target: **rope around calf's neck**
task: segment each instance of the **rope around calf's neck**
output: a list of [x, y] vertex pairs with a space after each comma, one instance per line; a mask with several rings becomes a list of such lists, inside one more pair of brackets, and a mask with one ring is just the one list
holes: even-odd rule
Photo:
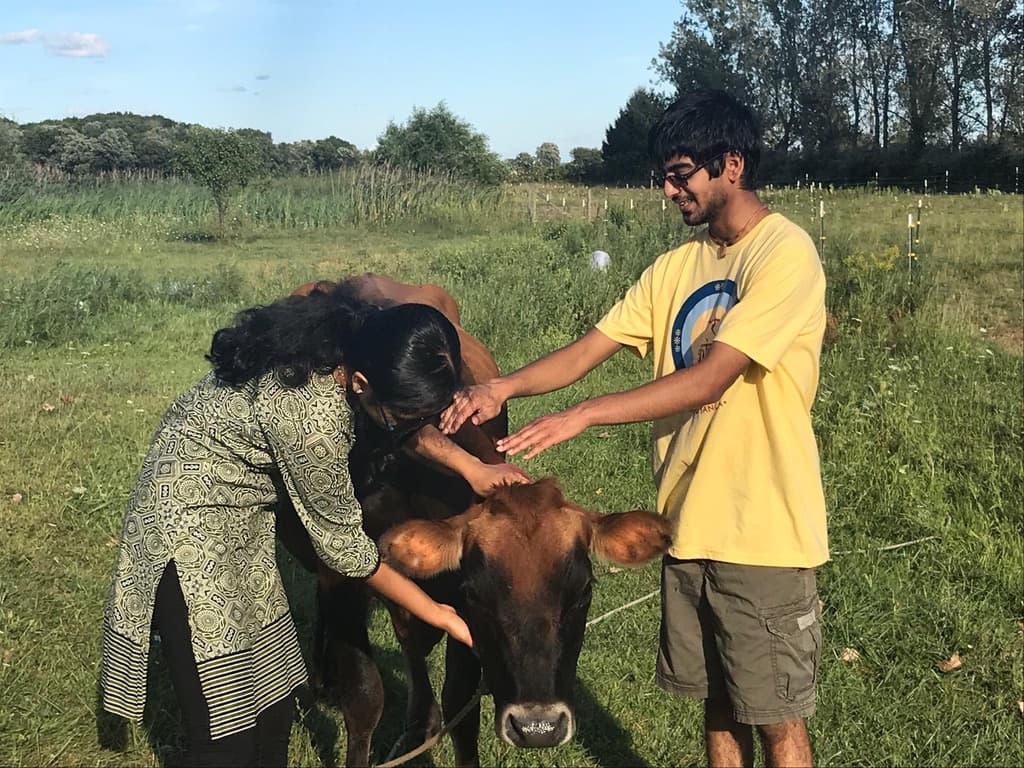
[[485, 691], [485, 685], [482, 678], [476, 691], [467, 703], [456, 714], [449, 722], [443, 724], [442, 728], [435, 734], [426, 740], [419, 746], [393, 759], [394, 752], [408, 732], [402, 734], [396, 742], [387, 757], [386, 762], [377, 765], [376, 768], [394, 768], [431, 749], [463, 719], [480, 700]]

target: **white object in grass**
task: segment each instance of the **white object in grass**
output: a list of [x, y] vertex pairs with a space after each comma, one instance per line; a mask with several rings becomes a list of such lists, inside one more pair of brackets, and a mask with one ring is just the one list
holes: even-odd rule
[[610, 263], [610, 258], [609, 254], [601, 250], [596, 250], [591, 254], [590, 261], [590, 265], [593, 270], [605, 271], [608, 267]]

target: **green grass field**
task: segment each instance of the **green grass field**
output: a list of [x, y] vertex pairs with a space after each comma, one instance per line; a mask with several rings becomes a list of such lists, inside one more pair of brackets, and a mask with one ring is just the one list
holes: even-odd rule
[[[160, 765], [177, 754], [176, 707], [157, 653], [146, 728], [98, 726], [106, 740], [123, 735], [120, 750], [99, 747], [95, 700], [102, 606], [127, 497], [155, 424], [170, 401], [202, 374], [211, 334], [242, 307], [273, 299], [304, 281], [367, 271], [444, 284], [461, 303], [465, 325], [489, 344], [503, 370], [510, 370], [586, 331], [656, 255], [687, 236], [678, 216], [648, 190], [590, 191], [538, 186], [477, 195], [425, 191], [419, 202], [386, 199], [380, 219], [357, 212], [359, 199], [322, 179], [285, 181], [241, 196], [228, 238], [211, 239], [212, 206], [193, 188], [135, 185], [56, 191], [0, 209], [0, 611], [0, 766]], [[1021, 765], [1024, 761], [1024, 420], [1023, 200], [1006, 194], [923, 198], [917, 258], [907, 279], [907, 213], [917, 214], [918, 196], [901, 192], [768, 190], [764, 199], [820, 237], [819, 202], [825, 203], [823, 252], [838, 335], [825, 351], [815, 416], [829, 506], [833, 559], [819, 573], [826, 632], [817, 715], [809, 722], [820, 765]], [[494, 738], [490, 705], [485, 706], [480, 750], [485, 765], [673, 766], [703, 763], [700, 704], [670, 697], [652, 683], [658, 626], [657, 601], [649, 600], [589, 629], [580, 661], [577, 740], [556, 750], [517, 752]], [[603, 512], [652, 506], [647, 427], [594, 429], [525, 465], [532, 474], [556, 474], [572, 500]], [[568, 391], [511, 404], [513, 426], [580, 398], [646, 381], [649, 364], [623, 355]], [[342, 762], [343, 726], [336, 711], [321, 703], [294, 725], [290, 761], [297, 766]], [[379, 762], [402, 731], [404, 672], [382, 610], [372, 623], [387, 691], [385, 715], [374, 742]], [[619, 573], [599, 564], [592, 618], [657, 588], [657, 566]], [[306, 648], [313, 616], [310, 581], [284, 557], [282, 565]], [[450, 765], [451, 748], [445, 743], [415, 765]], [[613, 258], [607, 272], [591, 272], [587, 258], [599, 247]], [[956, 653], [963, 667], [947, 674], [935, 666]]]

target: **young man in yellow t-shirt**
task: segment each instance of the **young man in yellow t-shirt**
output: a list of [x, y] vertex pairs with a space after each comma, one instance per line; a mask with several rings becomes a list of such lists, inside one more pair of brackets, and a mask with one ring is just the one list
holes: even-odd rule
[[670, 106], [650, 132], [649, 153], [662, 170], [662, 188], [690, 226], [708, 225], [686, 243], [656, 259], [621, 301], [582, 338], [513, 373], [460, 392], [441, 422], [448, 432], [469, 418], [478, 423], [492, 417], [509, 398], [545, 393], [573, 384], [623, 347], [653, 358], [654, 380], [630, 390], [587, 400], [532, 422], [498, 444], [499, 449], [529, 458], [594, 426], [653, 420], [652, 458], [660, 511], [676, 520], [674, 545], [663, 565], [661, 638], [656, 681], [666, 690], [704, 700], [707, 753], [710, 765], [753, 764], [753, 726], [757, 726], [770, 765], [811, 765], [812, 757], [805, 721], [815, 710], [815, 683], [821, 650], [820, 613], [813, 569], [828, 560], [824, 497], [810, 411], [817, 389], [821, 343], [825, 327], [825, 277], [813, 243], [802, 229], [763, 205], [753, 189], [762, 140], [753, 113], [724, 92], [689, 92]]

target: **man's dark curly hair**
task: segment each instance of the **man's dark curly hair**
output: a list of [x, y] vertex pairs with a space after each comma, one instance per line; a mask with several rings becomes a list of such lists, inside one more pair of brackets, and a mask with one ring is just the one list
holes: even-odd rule
[[399, 416], [415, 417], [437, 413], [449, 404], [461, 378], [461, 354], [457, 331], [443, 314], [427, 305], [407, 304], [380, 309], [362, 300], [350, 286], [343, 283], [329, 290], [315, 290], [305, 297], [292, 296], [268, 305], [249, 308], [237, 314], [234, 325], [216, 331], [207, 356], [219, 381], [236, 388], [273, 370], [284, 385], [297, 388], [307, 383], [312, 374], [329, 374], [343, 364], [366, 375], [376, 399]]
[[660, 166], [677, 157], [689, 157], [696, 166], [705, 163], [709, 176], [714, 179], [724, 170], [724, 159], [720, 156], [732, 152], [744, 158], [744, 168], [741, 180], [742, 188], [752, 190], [756, 188], [756, 177], [762, 149], [762, 138], [759, 122], [751, 110], [727, 92], [715, 89], [698, 89], [684, 94], [669, 106], [650, 130], [648, 140], [648, 153], [652, 161]]

